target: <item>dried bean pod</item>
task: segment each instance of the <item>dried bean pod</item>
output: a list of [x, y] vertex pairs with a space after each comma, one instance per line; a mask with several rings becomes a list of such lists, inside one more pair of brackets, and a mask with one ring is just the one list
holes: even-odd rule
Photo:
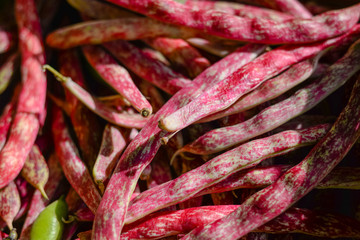
[[321, 78], [305, 87], [300, 89], [288, 98], [280, 102], [265, 109], [250, 119], [242, 123], [228, 127], [213, 130], [205, 134], [192, 143], [183, 147], [179, 152], [185, 151], [197, 154], [207, 154], [217, 152], [238, 144], [275, 128], [289, 120], [307, 111], [315, 106], [325, 98], [341, 86], [353, 75], [360, 69], [360, 49], [358, 45], [353, 45], [348, 51], [345, 56], [329, 67], [325, 75]]
[[108, 121], [116, 125], [131, 128], [142, 128], [145, 124], [147, 120], [138, 114], [124, 113], [118, 113], [113, 110], [109, 108], [104, 104], [95, 98], [89, 93], [84, 89], [77, 84], [70, 78], [62, 75], [54, 69], [48, 65], [44, 65], [44, 69], [50, 70], [63, 85], [67, 89], [92, 111], [96, 114]]
[[340, 162], [353, 145], [360, 135], [359, 121], [360, 117], [360, 78], [358, 78], [351, 95], [349, 102], [331, 129], [312, 150], [303, 161], [289, 170], [284, 174], [274, 183], [268, 187], [256, 193], [249, 198], [235, 211], [223, 218], [203, 227], [198, 227], [188, 234], [184, 239], [194, 238], [209, 239], [231, 239], [238, 238], [269, 221], [282, 213], [298, 200], [309, 192]]
[[233, 173], [243, 169], [249, 168], [256, 165], [264, 159], [288, 152], [298, 147], [311, 144], [323, 137], [329, 128], [328, 124], [316, 126], [308, 129], [296, 131], [287, 131], [265, 138], [252, 141], [244, 144], [234, 149], [224, 153], [216, 157], [197, 168], [184, 174], [173, 180], [156, 187], [143, 192], [139, 196], [132, 200], [127, 213], [126, 222], [132, 222], [150, 213], [165, 207], [185, 200], [190, 198], [203, 189], [216, 183], [224, 179]]
[[300, 43], [313, 42], [333, 37], [344, 33], [357, 23], [360, 15], [360, 4], [347, 8], [328, 12], [318, 15], [310, 20], [297, 18], [283, 21], [274, 21], [266, 19], [257, 18], [251, 19], [239, 17], [219, 11], [214, 11], [194, 10], [189, 6], [169, 0], [165, 0], [160, 2], [155, 0], [146, 0], [134, 3], [124, 0], [107, 0], [107, 1], [164, 22], [188, 27], [210, 34], [229, 39], [250, 42], [269, 44]]
[[[264, 46], [254, 45], [250, 44], [241, 48], [235, 53], [213, 65], [206, 70], [193, 81], [191, 85], [178, 92], [153, 116], [142, 130], [128, 146], [119, 161], [110, 180], [96, 214], [93, 226], [93, 238], [119, 239], [128, 204], [142, 170], [149, 164], [161, 145], [161, 138], [169, 134], [157, 128], [157, 123], [158, 119], [165, 115], [170, 113], [197, 96], [205, 88], [212, 85], [221, 80], [221, 76], [215, 74], [229, 64], [234, 70], [253, 59], [264, 50]], [[117, 186], [125, 186], [120, 190]]]
[[[41, 192], [37, 190], [35, 191], [31, 200], [30, 207], [29, 207], [25, 221], [22, 227], [22, 230], [20, 236], [21, 239], [25, 240], [30, 238], [30, 233], [31, 227], [33, 223], [37, 217], [40, 212], [48, 205], [49, 201], [48, 199], [43, 198]], [[52, 154], [48, 160], [49, 174], [49, 178], [44, 188], [47, 196], [51, 199], [54, 195], [56, 190], [59, 185], [61, 180], [63, 177], [61, 166], [55, 154]]]
[[202, 122], [210, 121], [226, 116], [245, 111], [267, 101], [275, 98], [309, 78], [314, 72], [317, 67], [317, 64], [320, 58], [324, 54], [320, 53], [318, 56], [313, 59], [308, 59], [293, 65], [290, 68], [280, 75], [266, 81], [258, 87], [238, 100], [228, 108], [200, 120]]
[[48, 199], [48, 197], [45, 192], [44, 187], [48, 180], [49, 176], [49, 169], [43, 156], [38, 146], [34, 145], [31, 150], [27, 159], [22, 169], [21, 174], [30, 184], [40, 191], [43, 197], [47, 199]]
[[270, 19], [276, 21], [282, 21], [293, 18], [293, 16], [288, 14], [277, 11], [271, 10], [249, 5], [245, 5], [233, 2], [221, 1], [205, 1], [187, 0], [185, 4], [189, 6], [194, 10], [212, 10], [223, 11], [230, 14], [246, 18], [259, 18]]
[[98, 185], [102, 193], [104, 192], [104, 181], [109, 178], [122, 152], [126, 146], [126, 141], [121, 130], [118, 128], [109, 124], [108, 123], [105, 127], [103, 134], [102, 141], [98, 157], [97, 158], [92, 172], [95, 183]]
[[81, 232], [76, 235], [78, 236], [80, 240], [90, 240], [91, 238], [91, 232], [92, 232], [90, 229], [89, 231]]
[[119, 40], [103, 44], [105, 45], [103, 46], [108, 50], [120, 61], [129, 69], [140, 77], [151, 83], [155, 85], [166, 92], [173, 94], [182, 88], [189, 84], [190, 84], [191, 80], [187, 79], [183, 76], [165, 65], [161, 62], [153, 59], [142, 53], [141, 49], [125, 41]]
[[52, 129], [55, 145], [56, 152], [59, 158], [60, 163], [63, 169], [64, 173], [66, 177], [69, 182], [79, 195], [85, 203], [91, 210], [91, 211], [95, 212], [100, 202], [101, 197], [95, 185], [89, 172], [84, 164], [79, 157], [76, 147], [71, 139], [63, 118], [62, 113], [59, 109], [54, 107]]
[[17, 214], [18, 214], [21, 204], [20, 196], [17, 188], [15, 183], [13, 181], [8, 184], [8, 185], [1, 189], [0, 190], [0, 218], [4, 220], [10, 230], [14, 228], [13, 227], [12, 223]]
[[324, 42], [301, 46], [283, 46], [266, 53], [233, 73], [217, 84], [203, 93], [193, 101], [175, 112], [160, 120], [159, 125], [162, 129], [173, 132], [178, 131], [196, 121], [227, 108], [245, 94], [256, 88], [264, 81], [274, 76], [287, 68], [291, 65], [300, 61], [313, 57], [321, 51], [331, 46], [339, 44], [352, 36], [359, 36], [360, 25], [357, 25], [349, 35], [344, 35], [338, 38], [328, 40]]
[[111, 56], [98, 46], [84, 46], [82, 50], [89, 64], [93, 67], [106, 83], [107, 83], [121, 95], [130, 102], [133, 107], [140, 112], [142, 116], [147, 117], [152, 113], [152, 108], [150, 104], [142, 94], [134, 83], [126, 69], [119, 65]]

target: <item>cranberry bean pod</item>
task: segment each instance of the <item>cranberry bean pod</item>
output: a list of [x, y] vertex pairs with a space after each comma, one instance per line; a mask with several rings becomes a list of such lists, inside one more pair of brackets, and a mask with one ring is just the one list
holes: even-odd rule
[[231, 126], [213, 130], [205, 134], [192, 143], [183, 147], [179, 152], [185, 151], [197, 154], [208, 154], [220, 151], [245, 141], [273, 129], [281, 125], [287, 121], [307, 111], [315, 106], [325, 98], [341, 86], [353, 75], [360, 69], [360, 49], [358, 44], [354, 45], [350, 48], [345, 56], [329, 67], [327, 71], [323, 77], [305, 87], [300, 89], [288, 98], [280, 102], [265, 109], [247, 121]]
[[360, 28], [358, 24], [353, 30], [350, 35], [344, 35], [338, 38], [328, 40], [324, 42], [300, 46], [283, 46], [266, 53], [236, 71], [214, 86], [203, 93], [193, 101], [166, 117], [160, 120], [159, 125], [162, 129], [173, 132], [180, 130], [194, 122], [215, 113], [225, 109], [234, 103], [242, 96], [259, 86], [263, 82], [281, 72], [291, 65], [312, 57], [328, 47], [336, 45], [344, 41], [352, 35], [358, 36]]
[[233, 173], [256, 165], [264, 159], [274, 156], [283, 154], [292, 150], [298, 147], [311, 144], [323, 137], [329, 128], [329, 125], [319, 125], [312, 128], [296, 131], [287, 131], [265, 138], [246, 143], [232, 150], [226, 152], [208, 161], [199, 167], [184, 174], [173, 180], [148, 190], [142, 193], [131, 201], [125, 222], [132, 222], [148, 214], [164, 207], [172, 205], [190, 198], [203, 189], [216, 183], [224, 179]]
[[163, 36], [177, 38], [184, 38], [197, 36], [197, 33], [190, 29], [186, 28], [181, 28], [171, 25], [159, 22], [155, 20], [146, 18], [125, 18], [123, 19], [97, 20], [89, 21], [68, 26], [59, 29], [49, 34], [46, 39], [46, 43], [50, 46], [56, 48], [65, 49], [87, 44], [98, 44], [119, 39], [128, 40], [134, 40], [154, 37]]
[[210, 121], [226, 116], [245, 111], [254, 107], [269, 100], [273, 99], [299, 84], [309, 78], [314, 72], [317, 66], [318, 61], [322, 54], [321, 54], [313, 59], [308, 59], [293, 65], [287, 70], [283, 73], [278, 76], [273, 78], [266, 81], [258, 87], [238, 100], [232, 105], [228, 108], [217, 113], [200, 120], [200, 122]]
[[13, 44], [14, 38], [13, 34], [5, 30], [0, 28], [0, 54], [3, 53], [7, 52], [11, 47]]
[[125, 66], [140, 77], [158, 87], [168, 93], [173, 94], [190, 83], [191, 81], [180, 74], [171, 69], [161, 62], [157, 60], [151, 58], [145, 54], [140, 49], [128, 42], [120, 40], [103, 44], [105, 45], [103, 46], [109, 51]]
[[210, 66], [210, 62], [199, 53], [199, 51], [194, 48], [188, 43], [182, 39], [174, 39], [166, 38], [158, 37], [160, 38], [147, 39], [145, 42], [155, 49], [159, 51], [172, 62], [173, 65], [177, 68], [184, 69], [188, 74], [192, 78], [196, 77], [205, 69]]
[[48, 180], [49, 176], [49, 169], [43, 156], [38, 146], [35, 144], [32, 148], [26, 161], [22, 169], [21, 174], [27, 181], [28, 182], [37, 189], [39, 190], [44, 198], [48, 199], [48, 197], [45, 192], [44, 187]]
[[304, 18], [312, 18], [312, 15], [310, 11], [303, 5], [297, 0], [257, 0], [257, 2], [267, 7], [281, 11], [292, 15], [297, 17]]
[[360, 77], [355, 84], [348, 103], [330, 130], [300, 163], [289, 170], [278, 179], [275, 183], [251, 196], [235, 211], [223, 218], [205, 226], [196, 228], [183, 239], [231, 239], [238, 238], [244, 235], [269, 221], [279, 215], [304, 196], [316, 186], [340, 162], [350, 149], [360, 135], [359, 121], [360, 117]]
[[125, 148], [127, 143], [125, 139], [121, 130], [114, 126], [107, 124], [105, 127], [103, 134], [102, 141], [98, 155], [92, 172], [95, 183], [98, 185], [102, 193], [104, 192], [104, 181], [109, 178], [122, 152]]
[[48, 65], [44, 65], [44, 69], [51, 71], [55, 76], [63, 85], [67, 89], [92, 111], [96, 114], [108, 121], [116, 125], [131, 128], [142, 128], [145, 124], [147, 120], [138, 114], [126, 113], [119, 113], [111, 109], [101, 102], [94, 97], [84, 89], [77, 84], [70, 78], [62, 75], [54, 69]]
[[5, 144], [7, 137], [8, 132], [10, 128], [13, 117], [13, 113], [15, 109], [15, 102], [12, 101], [6, 105], [4, 109], [0, 118], [0, 150], [2, 149]]
[[12, 228], [13, 230], [13, 227], [12, 223], [14, 219], [20, 210], [21, 202], [19, 193], [15, 183], [13, 181], [8, 184], [8, 185], [1, 189], [0, 190], [0, 218], [4, 220], [11, 231]]
[[[199, 95], [201, 91], [221, 80], [222, 74], [220, 76], [215, 73], [229, 64], [233, 70], [240, 67], [253, 59], [264, 50], [263, 46], [250, 44], [238, 49], [238, 51], [208, 68], [193, 81], [191, 85], [178, 92], [152, 117], [144, 128], [139, 133], [128, 146], [119, 161], [110, 180], [101, 202], [95, 216], [92, 238], [105, 239], [118, 239], [120, 235], [128, 205], [130, 199], [142, 170], [150, 163], [161, 145], [161, 138], [169, 134], [160, 130], [157, 126], [157, 122], [161, 117], [174, 111], [192, 99]], [[123, 186], [122, 190], [117, 186]]]
[[54, 138], [55, 148], [57, 154], [65, 175], [70, 184], [74, 188], [81, 198], [90, 209], [95, 213], [100, 201], [101, 197], [95, 185], [89, 172], [84, 164], [79, 157], [76, 147], [72, 140], [70, 136], [67, 128], [64, 121], [61, 110], [54, 107], [52, 129], [53, 134]]
[[221, 1], [205, 1], [187, 0], [185, 4], [189, 6], [194, 10], [214, 10], [223, 11], [230, 14], [246, 18], [261, 18], [270, 19], [276, 21], [282, 21], [294, 18], [291, 15], [277, 11], [262, 8], [249, 5], [245, 5], [233, 2]]
[[[40, 212], [47, 206], [50, 201], [47, 199], [43, 198], [41, 192], [36, 190], [33, 195], [31, 201], [24, 223], [21, 230], [20, 239], [26, 240], [30, 238], [30, 233], [31, 227], [33, 223], [36, 219]], [[60, 164], [56, 155], [52, 154], [48, 160], [49, 174], [49, 179], [44, 187], [46, 195], [51, 199], [53, 198], [54, 194], [60, 183], [63, 178], [63, 173]]]
[[147, 117], [152, 113], [152, 108], [150, 104], [142, 94], [137, 87], [126, 69], [120, 65], [104, 50], [97, 46], [85, 46], [81, 49], [88, 62], [101, 77], [107, 83], [115, 90], [126, 99], [130, 102], [133, 107], [140, 112], [142, 116]]
[[194, 10], [189, 6], [170, 0], [159, 1], [155, 0], [146, 0], [139, 2], [130, 2], [126, 0], [107, 0], [107, 1], [164, 22], [188, 27], [210, 34], [229, 39], [250, 42], [269, 44], [298, 43], [305, 43], [318, 41], [337, 36], [346, 32], [358, 22], [360, 14], [360, 4], [344, 9], [326, 12], [310, 19], [298, 19], [298, 18], [282, 21], [275, 21], [259, 18], [252, 19], [239, 17], [219, 11], [214, 11]]

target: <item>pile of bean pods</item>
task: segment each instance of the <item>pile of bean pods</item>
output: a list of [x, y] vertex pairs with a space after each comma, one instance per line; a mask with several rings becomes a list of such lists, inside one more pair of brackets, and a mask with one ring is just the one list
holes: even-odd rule
[[292, 240], [337, 238], [342, 239], [360, 239], [360, 6], [357, 0], [329, 1], [271, 0], [182, 0], [0, 0], [0, 239], [46, 240], [193, 239]]

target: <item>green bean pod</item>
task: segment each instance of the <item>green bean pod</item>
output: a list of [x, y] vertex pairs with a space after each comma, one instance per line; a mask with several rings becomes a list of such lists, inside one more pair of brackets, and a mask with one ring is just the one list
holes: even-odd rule
[[64, 225], [62, 218], [66, 218], [68, 212], [67, 205], [65, 201], [63, 196], [49, 205], [41, 212], [35, 221], [32, 227], [30, 237], [31, 240], [60, 240], [62, 236]]

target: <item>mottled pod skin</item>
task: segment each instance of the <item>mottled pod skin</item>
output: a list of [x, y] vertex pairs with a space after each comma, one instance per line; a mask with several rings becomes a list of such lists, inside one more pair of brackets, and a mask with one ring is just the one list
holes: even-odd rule
[[36, 219], [39, 214], [48, 204], [54, 195], [56, 190], [60, 183], [63, 178], [63, 173], [58, 159], [56, 155], [52, 154], [47, 162], [49, 170], [49, 178], [44, 188], [45, 192], [49, 199], [45, 199], [39, 190], [36, 190], [33, 195], [31, 201], [23, 226], [21, 231], [20, 238], [21, 239], [25, 240], [30, 238], [30, 233], [32, 224]]
[[244, 111], [248, 110], [269, 100], [273, 99], [299, 84], [309, 78], [314, 72], [317, 67], [318, 61], [322, 54], [320, 54], [313, 59], [308, 59], [293, 65], [290, 68], [280, 75], [266, 81], [258, 87], [238, 100], [233, 104], [229, 107], [221, 111], [200, 120], [200, 122], [210, 121]]
[[267, 7], [274, 9], [302, 18], [312, 18], [312, 13], [303, 5], [297, 0], [256, 0], [256, 2]]
[[4, 220], [11, 231], [13, 227], [12, 223], [18, 212], [20, 210], [21, 202], [19, 193], [15, 183], [12, 181], [5, 187], [1, 189], [0, 190], [0, 218]]
[[105, 45], [103, 46], [110, 52], [124, 65], [129, 69], [140, 77], [149, 82], [153, 84], [166, 92], [172, 94], [176, 93], [178, 90], [190, 84], [191, 80], [187, 78], [176, 72], [161, 62], [150, 57], [143, 53], [140, 49], [128, 42], [123, 40], [119, 40], [103, 44]]
[[[235, 239], [241, 237], [279, 215], [314, 188], [343, 158], [347, 153], [360, 135], [360, 100], [359, 96], [360, 92], [360, 77], [355, 84], [348, 103], [330, 130], [300, 163], [290, 169], [278, 179], [275, 183], [251, 196], [233, 212], [225, 217], [210, 224], [202, 227], [198, 227], [188, 234], [184, 239]], [[358, 48], [359, 40], [353, 47]]]
[[12, 101], [6, 105], [1, 115], [0, 120], [0, 150], [2, 149], [5, 144], [7, 137], [8, 132], [10, 128], [13, 117], [13, 113], [15, 109], [15, 103], [16, 102]]
[[43, 156], [38, 146], [34, 144], [24, 165], [22, 169], [21, 174], [30, 184], [40, 191], [44, 198], [48, 198], [44, 189], [44, 187], [48, 180], [49, 176], [49, 169]]
[[344, 9], [327, 12], [319, 15], [310, 19], [304, 19], [298, 18], [282, 21], [273, 21], [268, 19], [256, 18], [252, 19], [239, 17], [219, 11], [194, 10], [189, 6], [170, 0], [161, 1], [155, 0], [136, 1], [118, 0], [106, 0], [122, 7], [126, 8], [164, 22], [188, 27], [210, 34], [225, 38], [248, 42], [254, 42], [268, 44], [301, 43], [307, 43], [327, 39], [344, 33], [357, 23], [360, 15], [360, 4]]
[[178, 151], [180, 152], [190, 152], [196, 154], [208, 154], [220, 151], [245, 141], [275, 128], [295, 117], [302, 114], [315, 106], [341, 86], [353, 75], [360, 69], [360, 49], [357, 45], [353, 45], [348, 51], [344, 57], [340, 59], [328, 68], [323, 77], [304, 87], [295, 92], [292, 96], [280, 102], [265, 109], [247, 121], [231, 126], [213, 130], [205, 134], [192, 143], [188, 144]]
[[101, 77], [107, 83], [121, 95], [130, 102], [133, 107], [140, 112], [142, 116], [147, 117], [152, 113], [152, 108], [150, 104], [142, 94], [137, 87], [133, 81], [127, 70], [116, 62], [114, 58], [104, 50], [98, 46], [93, 46], [90, 45], [82, 47], [83, 53], [89, 63]]
[[201, 93], [206, 87], [211, 86], [222, 79], [223, 75], [217, 75], [218, 70], [222, 69], [230, 63], [233, 63], [231, 69], [235, 69], [240, 67], [255, 58], [264, 50], [263, 46], [250, 44], [238, 49], [237, 52], [227, 58], [225, 58], [210, 67], [192, 81], [190, 85], [176, 93], [149, 121], [128, 146], [122, 155], [116, 167], [107, 187], [95, 216], [92, 239], [111, 239], [118, 240], [123, 224], [129, 201], [134, 190], [139, 177], [142, 171], [152, 160], [161, 145], [161, 138], [170, 134], [157, 128], [157, 122], [160, 118], [169, 114], [193, 99]]
[[182, 175], [173, 180], [148, 190], [142, 193], [131, 201], [126, 218], [125, 222], [133, 222], [148, 214], [164, 207], [172, 205], [190, 198], [203, 189], [216, 183], [226, 178], [233, 173], [256, 165], [266, 158], [283, 154], [301, 146], [312, 144], [324, 136], [329, 128], [328, 124], [316, 126], [312, 128], [296, 131], [287, 131], [276, 134], [269, 137], [256, 140], [246, 143], [238, 147], [224, 153], [208, 161], [197, 168]]
[[217, 2], [213, 1], [204, 1], [188, 0], [184, 3], [189, 6], [194, 10], [212, 10], [223, 11], [230, 14], [246, 18], [261, 18], [268, 19], [276, 21], [282, 21], [293, 18], [293, 16], [288, 14], [273, 10], [264, 8], [257, 7], [249, 5], [245, 5], [238, 3], [234, 2], [220, 1]]
[[56, 153], [58, 157], [66, 178], [79, 195], [84, 202], [91, 210], [91, 211], [95, 212], [100, 202], [101, 197], [96, 187], [88, 170], [85, 165], [81, 160], [78, 152], [76, 147], [71, 138], [67, 128], [65, 124], [61, 109], [54, 107], [53, 112], [53, 116], [52, 129], [54, 140]]
[[347, 35], [343, 35], [334, 39], [327, 40], [323, 42], [299, 46], [286, 45], [273, 50], [264, 54], [255, 60], [247, 64], [230, 75], [220, 82], [203, 93], [193, 101], [159, 121], [159, 125], [163, 130], [174, 132], [182, 129], [190, 124], [210, 115], [225, 109], [230, 106], [242, 96], [259, 86], [264, 81], [280, 73], [291, 65], [317, 55], [321, 51], [327, 48], [338, 44], [344, 41], [352, 35], [358, 36], [360, 31], [360, 26], [358, 25]]
[[0, 28], [0, 54], [3, 53], [7, 52], [11, 47], [13, 45], [14, 37], [11, 33], [5, 30]]
[[153, 19], [132, 17], [132, 18], [101, 20], [94, 20], [76, 24], [61, 28], [49, 34], [46, 39], [46, 43], [50, 46], [56, 48], [65, 49], [81, 45], [90, 44], [98, 44], [119, 39], [128, 40], [134, 40], [154, 37], [163, 36], [176, 38], [189, 37], [194, 37], [200, 35], [190, 29], [176, 27], [172, 25], [159, 22]]
[[92, 111], [99, 116], [112, 123], [119, 126], [130, 128], [141, 128], [144, 126], [148, 119], [144, 118], [139, 114], [136, 114], [124, 112], [120, 113], [106, 106], [105, 104], [98, 100], [83, 88], [77, 84], [70, 78], [62, 75], [54, 69], [48, 65], [44, 65], [44, 69], [51, 71], [55, 76], [63, 85], [67, 89]]
[[[46, 77], [42, 69], [42, 65], [45, 61], [45, 57], [41, 37], [40, 24], [35, 5], [33, 0], [17, 0], [15, 3], [15, 13], [19, 31], [19, 45], [22, 57], [21, 66], [21, 75], [23, 86], [20, 91], [19, 98], [17, 104], [17, 108], [7, 141], [0, 153], [0, 175], [2, 176], [0, 180], [0, 188], [4, 187], [18, 175], [21, 170], [35, 140], [39, 129], [44, 120], [45, 114]], [[18, 146], [22, 146], [19, 150]]]
[[[204, 206], [182, 210], [161, 212], [152, 214], [141, 220], [125, 226], [121, 239], [156, 239], [179, 234], [184, 234], [199, 226], [205, 225], [226, 216], [237, 208], [237, 205], [223, 205], [219, 206]], [[360, 234], [358, 227], [359, 222], [351, 218], [345, 216], [320, 212], [297, 208], [292, 208], [287, 211], [276, 218], [255, 230], [256, 232], [279, 233], [301, 233], [313, 236], [334, 238], [345, 237], [358, 237]]]
[[169, 59], [172, 64], [177, 68], [185, 70], [192, 79], [197, 76], [204, 70], [210, 66], [210, 62], [206, 58], [202, 56], [198, 50], [193, 47], [183, 39], [175, 39], [159, 37], [160, 38], [156, 38], [148, 39], [145, 42], [155, 49], [162, 53], [167, 59]]
[[108, 123], [105, 127], [103, 134], [102, 141], [98, 155], [92, 172], [95, 183], [97, 184], [102, 192], [104, 192], [104, 181], [108, 179], [110, 176], [122, 152], [125, 148], [127, 144], [122, 132], [120, 129]]
[[[65, 97], [68, 108], [68, 113], [70, 117], [73, 129], [74, 129], [83, 159], [89, 168], [92, 169], [96, 159], [101, 140], [101, 135], [102, 129], [97, 117], [94, 113], [90, 110], [68, 90], [65, 90]], [[79, 57], [75, 50], [71, 49], [69, 50], [61, 51], [59, 55], [59, 69], [62, 74], [69, 77], [80, 86], [87, 90], [84, 78]]]

